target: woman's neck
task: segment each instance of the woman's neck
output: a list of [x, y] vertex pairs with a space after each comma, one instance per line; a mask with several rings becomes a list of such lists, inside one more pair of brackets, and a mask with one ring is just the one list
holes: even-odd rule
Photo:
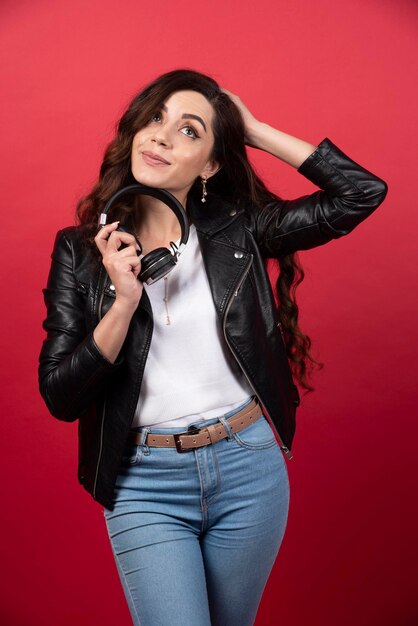
[[137, 197], [134, 216], [133, 216], [136, 235], [141, 239], [147, 240], [176, 241], [181, 235], [181, 228], [178, 220], [174, 212], [163, 202], [153, 197], [145, 196]]

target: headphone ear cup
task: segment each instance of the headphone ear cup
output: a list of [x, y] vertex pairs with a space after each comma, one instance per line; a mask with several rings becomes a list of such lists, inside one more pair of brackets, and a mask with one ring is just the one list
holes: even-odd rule
[[142, 282], [146, 282], [148, 284], [152, 284], [165, 275], [176, 265], [177, 259], [168, 248], [160, 247], [146, 254], [141, 260], [141, 268], [138, 277]]

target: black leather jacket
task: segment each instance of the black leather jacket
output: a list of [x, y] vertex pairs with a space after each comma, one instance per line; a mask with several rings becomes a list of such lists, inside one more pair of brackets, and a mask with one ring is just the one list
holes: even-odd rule
[[[299, 399], [298, 389], [293, 383], [269, 279], [265, 269], [265, 259], [312, 248], [349, 233], [381, 204], [387, 193], [387, 184], [352, 160], [326, 137], [297, 170], [321, 189], [311, 194], [292, 200], [272, 202], [257, 214], [208, 194], [206, 205], [188, 199], [187, 209], [195, 225], [214, 302], [226, 342], [264, 408], [265, 412], [277, 434], [284, 453], [291, 459], [290, 450], [295, 430], [295, 414]], [[137, 403], [153, 329], [152, 309], [145, 289], [131, 321], [126, 339], [115, 363], [108, 362], [93, 340], [93, 330], [114, 302], [115, 294], [101, 260], [80, 247], [84, 226], [69, 226], [56, 234], [47, 286], [43, 291], [47, 312], [43, 327], [47, 332], [39, 357], [39, 390], [51, 414], [58, 419], [71, 422], [78, 419], [79, 451], [78, 480], [93, 497], [107, 508], [113, 509], [114, 487], [123, 451]]]

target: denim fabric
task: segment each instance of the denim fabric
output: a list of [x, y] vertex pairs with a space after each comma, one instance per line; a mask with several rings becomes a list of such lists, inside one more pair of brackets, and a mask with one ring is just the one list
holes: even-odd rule
[[[213, 444], [182, 453], [173, 448], [148, 447], [143, 443], [147, 433], [177, 433], [179, 428], [136, 428], [142, 434], [141, 445], [127, 445], [116, 483], [114, 511], [104, 508], [105, 521], [119, 575], [135, 626], [251, 626], [254, 622], [261, 597], [284, 535], [289, 509], [289, 484], [286, 462], [265, 415], [238, 433], [229, 433], [229, 437]], [[226, 419], [250, 403], [250, 399], [235, 410], [216, 419], [195, 421], [195, 426], [205, 426], [220, 421], [226, 425]]]

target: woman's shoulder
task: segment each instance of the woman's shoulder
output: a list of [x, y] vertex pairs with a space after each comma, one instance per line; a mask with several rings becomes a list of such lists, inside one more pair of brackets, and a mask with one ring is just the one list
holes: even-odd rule
[[87, 224], [82, 224], [80, 225], [73, 225], [65, 226], [59, 229], [55, 236], [55, 246], [76, 248], [81, 247], [91, 247], [92, 241], [97, 231], [97, 227]]
[[93, 241], [94, 236], [98, 229], [90, 225], [83, 224], [79, 225], [73, 225], [65, 226], [58, 230], [55, 236], [52, 255], [55, 258], [65, 264], [77, 265], [84, 264], [89, 261], [93, 261], [97, 256], [98, 250]]
[[92, 226], [87, 224], [82, 224], [78, 225], [71, 225], [63, 227], [58, 231], [57, 236], [59, 235], [64, 237], [70, 241], [75, 242], [82, 241], [90, 237], [93, 231]]

